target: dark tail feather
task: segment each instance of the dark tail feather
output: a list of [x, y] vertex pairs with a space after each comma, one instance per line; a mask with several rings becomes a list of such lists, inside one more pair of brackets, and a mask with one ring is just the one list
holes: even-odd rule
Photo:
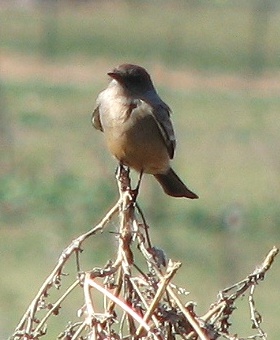
[[198, 197], [196, 194], [189, 190], [176, 174], [173, 170], [171, 167], [166, 174], [158, 174], [154, 175], [155, 177], [161, 185], [166, 194], [167, 194], [174, 197], [185, 197], [191, 199], [197, 199]]

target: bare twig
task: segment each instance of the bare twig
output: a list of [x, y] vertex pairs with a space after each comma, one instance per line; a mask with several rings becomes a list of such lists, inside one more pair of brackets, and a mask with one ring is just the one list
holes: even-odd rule
[[[215, 325], [217, 332], [224, 335], [228, 330], [230, 323], [227, 321], [234, 310], [234, 304], [237, 299], [245, 294], [249, 289], [249, 303], [251, 319], [255, 328], [259, 331], [258, 336], [266, 340], [266, 333], [261, 329], [260, 324], [262, 320], [261, 316], [256, 310], [253, 296], [255, 288], [259, 281], [263, 280], [267, 271], [271, 268], [276, 256], [279, 252], [278, 248], [274, 246], [269, 252], [262, 263], [250, 274], [244, 279], [226, 288], [220, 292], [218, 301], [212, 305], [207, 313], [200, 318], [209, 324]], [[220, 325], [216, 325], [220, 322]]]
[[104, 288], [99, 285], [93, 280], [92, 280], [87, 276], [85, 280], [87, 282], [88, 286], [90, 286], [96, 289], [113, 301], [123, 309], [121, 310], [123, 310], [133, 317], [147, 332], [151, 332], [150, 328], [143, 318], [142, 318], [129, 307], [118, 298], [112, 294]]
[[40, 322], [36, 328], [34, 332], [34, 334], [39, 333], [39, 332], [45, 324], [48, 319], [52, 314], [56, 314], [56, 312], [60, 307], [61, 304], [67, 297], [79, 284], [79, 280], [76, 280], [66, 291], [53, 305], [42, 320]]
[[35, 319], [35, 315], [37, 311], [40, 300], [47, 296], [50, 288], [56, 285], [60, 284], [62, 270], [65, 264], [68, 260], [70, 256], [78, 250], [80, 250], [81, 244], [89, 237], [99, 232], [103, 231], [104, 227], [106, 226], [113, 216], [119, 209], [119, 200], [115, 205], [105, 216], [98, 225], [91, 229], [91, 230], [75, 239], [62, 253], [59, 258], [57, 265], [51, 273], [47, 278], [43, 284], [22, 318], [17, 327], [15, 333], [21, 332], [24, 328], [26, 334], [30, 334], [34, 331], [32, 330]]
[[258, 311], [256, 310], [255, 303], [253, 295], [254, 295], [255, 287], [257, 286], [253, 285], [250, 289], [249, 297], [248, 302], [249, 300], [249, 304], [251, 319], [253, 323], [253, 328], [257, 329], [261, 338], [265, 339], [263, 340], [267, 339], [267, 336], [262, 329], [260, 325], [262, 321], [262, 318]]
[[[158, 306], [160, 300], [165, 292], [168, 285], [171, 280], [174, 276], [177, 271], [180, 267], [182, 263], [176, 262], [174, 263], [170, 262], [165, 275], [164, 277], [161, 277], [161, 281], [159, 286], [156, 292], [156, 294], [151, 304], [147, 310], [146, 313], [143, 318], [145, 322], [148, 322], [153, 314], [155, 310]], [[142, 330], [142, 325], [136, 330], [136, 335], [139, 336]]]
[[[47, 329], [47, 322], [53, 315], [57, 315], [65, 300], [71, 295], [75, 288], [83, 288], [84, 303], [77, 316], [84, 319], [78, 322], [70, 322], [58, 338], [65, 340], [69, 339], [76, 340], [81, 338], [91, 340], [103, 339], [120, 340], [143, 339], [172, 340], [176, 338], [198, 340], [214, 340], [222, 337], [232, 340], [239, 340], [238, 335], [229, 333], [230, 324], [229, 319], [235, 308], [236, 300], [248, 292], [250, 315], [253, 326], [259, 333], [255, 336], [250, 336], [246, 339], [268, 339], [261, 326], [262, 317], [257, 310], [254, 295], [257, 284], [264, 279], [266, 273], [270, 268], [279, 250], [274, 246], [260, 266], [243, 280], [221, 291], [217, 300], [203, 316], [198, 316], [194, 309], [194, 304], [190, 302], [185, 305], [179, 297], [181, 291], [186, 298], [187, 294], [186, 289], [177, 287], [173, 281], [181, 263], [168, 261], [164, 251], [152, 245], [149, 234], [149, 229], [143, 213], [136, 201], [137, 197], [137, 190], [131, 190], [128, 170], [121, 166], [117, 174], [120, 197], [118, 201], [109, 211], [99, 224], [77, 238], [62, 252], [57, 264], [41, 287], [19, 323], [11, 339], [35, 340], [45, 336]], [[81, 246], [86, 239], [103, 230], [115, 214], [119, 213], [118, 243], [114, 259], [110, 259], [103, 268], [94, 267], [91, 271], [81, 272], [80, 257]], [[76, 255], [77, 274], [79, 279], [75, 278], [73, 282], [55, 303], [47, 303], [50, 292], [53, 287], [59, 288], [63, 278], [63, 270], [72, 255]], [[96, 292], [103, 295], [103, 312], [99, 310], [98, 300], [96, 298]], [[140, 250], [139, 255], [146, 264], [141, 266], [135, 260], [136, 255], [134, 249]], [[40, 320], [37, 313], [41, 309], [46, 309], [45, 315]], [[137, 247], [133, 246], [136, 241]]]

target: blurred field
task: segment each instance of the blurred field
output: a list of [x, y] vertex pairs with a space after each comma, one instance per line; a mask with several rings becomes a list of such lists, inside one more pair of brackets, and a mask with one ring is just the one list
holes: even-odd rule
[[[174, 199], [164, 196], [154, 179], [146, 175], [141, 191], [139, 202], [151, 227], [151, 234], [156, 245], [165, 249], [169, 256], [185, 263], [177, 281], [191, 292], [191, 299], [198, 302], [198, 310], [202, 313], [214, 299], [220, 289], [248, 274], [274, 244], [279, 245], [280, 142], [279, 138], [280, 84], [280, 12], [275, 6], [270, 13], [263, 13], [269, 18], [264, 37], [260, 35], [262, 52], [255, 40], [259, 25], [254, 20], [258, 15], [253, 1], [228, 3], [218, 2], [197, 5], [193, 2], [88, 1], [75, 6], [74, 2], [56, 2], [56, 7], [46, 7], [38, 4], [19, 7], [12, 6], [13, 2], [0, 2], [1, 41], [0, 70], [0, 140], [1, 144], [0, 191], [0, 239], [2, 279], [0, 283], [0, 338], [8, 337], [44, 279], [53, 267], [62, 249], [74, 238], [97, 222], [118, 198], [114, 178], [115, 162], [105, 150], [101, 133], [92, 129], [90, 119], [96, 96], [107, 84], [106, 72], [118, 63], [126, 61], [142, 64], [150, 71], [161, 96], [172, 108], [178, 143], [174, 167], [189, 186], [201, 196], [197, 202]], [[278, 339], [278, 322], [280, 310], [279, 291], [280, 265], [277, 261], [263, 284], [258, 287], [257, 306], [264, 318], [263, 325], [270, 339]], [[85, 252], [85, 270], [108, 260], [104, 245], [109, 234], [105, 233], [97, 243], [90, 241], [92, 252]], [[237, 315], [236, 330], [252, 335], [245, 306], [241, 306]], [[64, 327], [70, 317], [67, 313], [62, 318], [63, 324], [54, 325], [48, 338], [53, 339]]]

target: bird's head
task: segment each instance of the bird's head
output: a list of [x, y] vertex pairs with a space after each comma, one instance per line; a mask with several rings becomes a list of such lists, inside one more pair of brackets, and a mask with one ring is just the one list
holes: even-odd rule
[[115, 80], [130, 93], [134, 95], [139, 95], [139, 96], [143, 95], [149, 91], [153, 91], [155, 90], [150, 76], [146, 70], [142, 67], [137, 65], [129, 64], [122, 64], [112, 70], [112, 71], [108, 72], [108, 75]]

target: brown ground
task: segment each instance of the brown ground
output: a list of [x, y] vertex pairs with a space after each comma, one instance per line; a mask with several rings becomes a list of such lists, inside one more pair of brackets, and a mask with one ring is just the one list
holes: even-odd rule
[[[106, 83], [106, 74], [111, 67], [115, 66], [114, 62], [110, 60], [100, 59], [87, 60], [73, 59], [67, 63], [57, 61], [53, 62], [44, 60], [38, 56], [16, 55], [6, 52], [2, 52], [1, 59], [1, 76], [3, 80], [21, 80], [25, 81], [39, 79], [53, 83], [74, 83], [83, 86], [94, 83], [95, 80]], [[251, 77], [232, 74], [223, 74], [195, 71], [188, 69], [172, 70], [160, 64], [153, 64], [152, 68], [148, 68], [154, 79], [157, 84], [163, 86], [168, 83], [173, 88], [179, 90], [188, 90], [205, 89], [229, 92], [232, 91], [249, 91], [253, 94], [264, 96], [273, 96], [280, 93], [280, 72], [272, 73], [257, 77]]]

